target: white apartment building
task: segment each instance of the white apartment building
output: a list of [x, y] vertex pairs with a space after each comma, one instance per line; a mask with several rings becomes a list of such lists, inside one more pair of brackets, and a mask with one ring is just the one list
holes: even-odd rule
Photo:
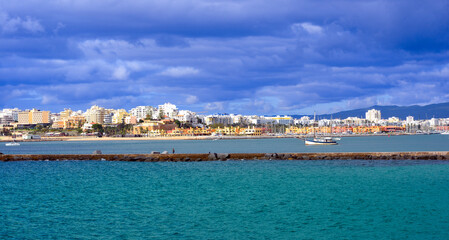
[[377, 122], [381, 120], [381, 113], [380, 111], [375, 109], [371, 109], [366, 112], [366, 120], [374, 122]]
[[179, 120], [180, 122], [184, 122], [188, 123], [197, 124], [198, 122], [197, 116], [196, 113], [188, 110], [180, 110], [176, 116], [173, 118]]
[[168, 116], [169, 118], [173, 118], [178, 115], [178, 110], [176, 106], [176, 105], [170, 103], [166, 103], [162, 105], [159, 105], [158, 108], [158, 115], [161, 114], [165, 116]]
[[439, 124], [439, 119], [435, 118], [432, 118], [429, 120], [430, 126], [434, 127], [432, 126], [438, 126]]
[[206, 125], [219, 124], [229, 125], [232, 124], [232, 117], [229, 115], [223, 115], [215, 114], [213, 115], [209, 115], [204, 118], [204, 122]]
[[130, 116], [134, 116], [138, 119], [145, 119], [147, 116], [148, 115], [152, 118], [157, 118], [157, 109], [151, 106], [137, 106], [129, 111]]
[[357, 117], [349, 117], [343, 120], [343, 124], [348, 125], [354, 125], [358, 126], [366, 124], [366, 122], [369, 120], [359, 118]]
[[[19, 111], [20, 113], [20, 110], [16, 108], [17, 109], [3, 109], [3, 111], [0, 111], [0, 124], [5, 124], [3, 125], [9, 124], [13, 122], [18, 120], [18, 113]], [[17, 110], [17, 112], [16, 112], [12, 110]]]
[[294, 119], [294, 124], [297, 125], [309, 125], [311, 122], [310, 117], [306, 116], [304, 116], [299, 119]]
[[0, 124], [5, 125], [9, 124], [13, 122], [14, 122], [13, 117], [10, 115], [6, 114], [2, 112], [0, 112]]
[[245, 117], [241, 115], [236, 115], [232, 114], [230, 115], [232, 119], [232, 124], [237, 124], [244, 123], [248, 122], [246, 118]]
[[293, 118], [290, 116], [282, 116], [278, 115], [274, 117], [263, 117], [263, 118], [266, 122], [267, 123], [286, 124], [293, 124], [294, 122]]
[[388, 122], [391, 123], [399, 123], [400, 121], [400, 119], [396, 117], [393, 116], [393, 117], [388, 118]]
[[51, 113], [50, 116], [50, 120], [52, 123], [55, 122], [59, 121], [61, 118], [60, 114], [58, 113]]
[[21, 113], [21, 110], [17, 108], [12, 109], [6, 108], [1, 111], [3, 114], [3, 116], [11, 116], [12, 120], [17, 122], [18, 120], [18, 115], [20, 111]]
[[104, 114], [103, 120], [103, 124], [112, 124], [113, 113], [108, 113]]

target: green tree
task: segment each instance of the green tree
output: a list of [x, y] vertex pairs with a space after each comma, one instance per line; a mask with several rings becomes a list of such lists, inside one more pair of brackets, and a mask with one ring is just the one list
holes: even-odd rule
[[175, 122], [177, 126], [177, 127], [181, 127], [181, 122], [180, 121], [176, 119]]
[[103, 126], [100, 124], [94, 124], [93, 123], [92, 128], [94, 132], [103, 133], [104, 131]]

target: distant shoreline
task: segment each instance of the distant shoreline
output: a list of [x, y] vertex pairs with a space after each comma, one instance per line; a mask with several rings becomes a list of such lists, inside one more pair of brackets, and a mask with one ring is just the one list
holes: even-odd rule
[[[25, 140], [23, 139], [14, 139], [10, 137], [0, 137], [0, 142], [10, 142], [14, 140], [18, 142], [31, 142], [54, 141], [142, 141], [165, 140], [220, 140], [243, 139], [264, 139], [287, 138], [301, 138], [301, 139], [314, 137], [313, 136], [295, 135], [282, 135], [276, 136], [264, 135], [259, 136], [180, 136], [158, 137], [105, 137], [83, 136], [54, 137], [43, 137], [40, 139]], [[359, 137], [382, 136], [392, 136], [415, 135], [424, 135], [422, 134], [393, 133], [387, 134], [362, 134], [340, 135], [333, 135], [332, 137], [344, 138], [349, 137]], [[330, 136], [328, 135], [322, 135], [325, 136]]]

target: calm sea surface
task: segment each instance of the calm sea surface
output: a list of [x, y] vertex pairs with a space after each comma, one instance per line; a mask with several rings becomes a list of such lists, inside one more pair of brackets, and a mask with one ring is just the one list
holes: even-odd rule
[[143, 140], [131, 141], [111, 141], [53, 142], [25, 142], [17, 147], [6, 147], [4, 143], [0, 143], [0, 152], [7, 154], [90, 154], [97, 149], [106, 154], [123, 153], [149, 153], [152, 151], [167, 151], [171, 152], [174, 147], [176, 153], [205, 153], [212, 152], [245, 153], [274, 152], [280, 153], [285, 152], [381, 152], [404, 151], [449, 151], [449, 135], [416, 135], [414, 136], [393, 136], [389, 137], [385, 136], [373, 137], [346, 137], [339, 141], [339, 145], [331, 146], [305, 146], [303, 141], [295, 138], [257, 139], [207, 140], [151, 140], [147, 141]]
[[449, 239], [449, 161], [353, 161], [250, 161], [153, 163], [135, 162], [70, 161], [52, 162], [0, 162], [0, 239], [233, 239]]

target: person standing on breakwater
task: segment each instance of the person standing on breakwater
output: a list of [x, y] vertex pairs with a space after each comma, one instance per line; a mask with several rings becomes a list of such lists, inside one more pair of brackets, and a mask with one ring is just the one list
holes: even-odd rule
[[175, 149], [173, 147], [172, 151], [173, 155], [175, 153]]

